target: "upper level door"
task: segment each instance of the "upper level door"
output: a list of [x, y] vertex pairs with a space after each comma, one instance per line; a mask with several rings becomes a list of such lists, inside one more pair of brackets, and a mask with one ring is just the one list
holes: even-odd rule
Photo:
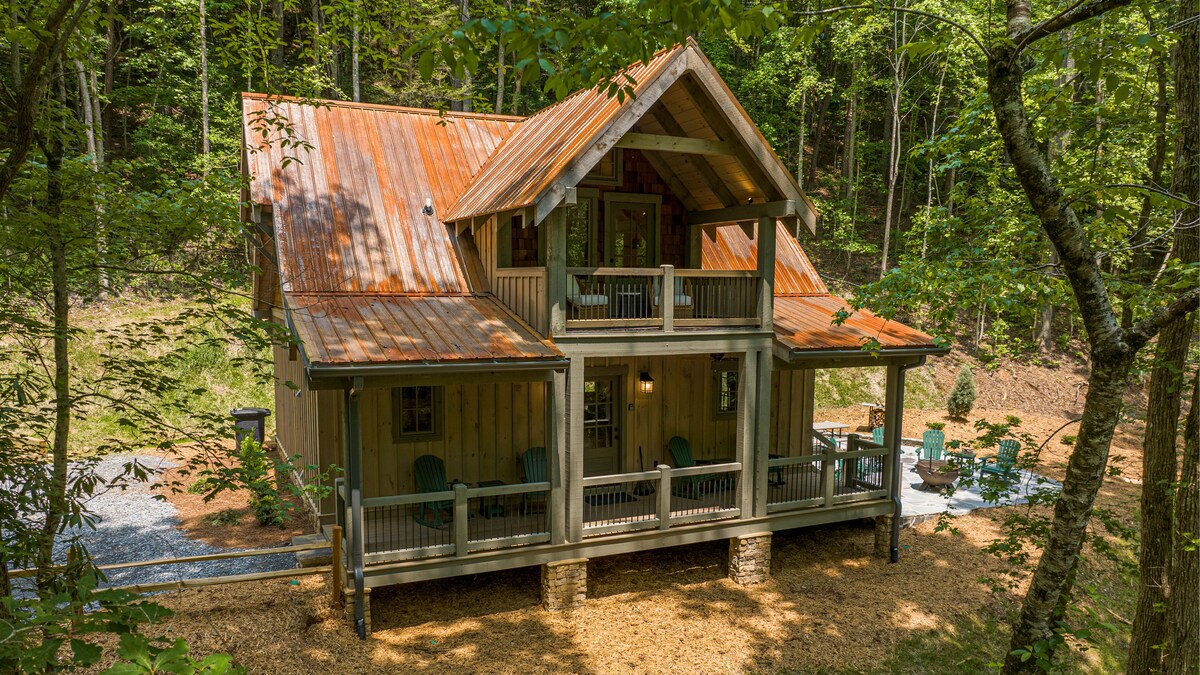
[[657, 195], [606, 193], [605, 198], [605, 245], [607, 266], [616, 267], [634, 267], [639, 268], [656, 267], [659, 263], [659, 253], [661, 197]]

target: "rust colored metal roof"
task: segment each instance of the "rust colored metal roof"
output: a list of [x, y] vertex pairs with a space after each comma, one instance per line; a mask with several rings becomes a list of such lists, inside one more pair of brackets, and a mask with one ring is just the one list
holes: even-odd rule
[[[623, 102], [597, 87], [587, 90], [581, 90], [527, 118], [505, 141], [444, 219], [456, 220], [530, 206], [584, 150], [593, 144], [612, 120], [635, 103], [636, 98], [626, 97]], [[634, 64], [623, 72], [636, 80], [635, 94], [644, 91], [678, 58], [683, 56], [686, 44], [658, 52], [649, 62]]]
[[492, 296], [295, 295], [287, 298], [292, 323], [310, 364], [319, 365], [478, 362], [502, 360], [557, 360], [563, 358], [559, 351], [537, 337], [530, 328], [517, 319]]
[[[933, 350], [937, 348], [932, 337], [901, 323], [885, 319], [865, 310], [853, 310], [841, 299], [829, 294], [804, 296], [777, 296], [774, 301], [774, 328], [777, 340], [790, 349], [796, 351], [859, 349], [874, 339], [882, 350], [901, 348], [926, 348]], [[853, 313], [840, 325], [833, 325], [834, 315], [842, 309]]]
[[[276, 235], [282, 290], [294, 293], [402, 293], [425, 294], [464, 293], [471, 291], [454, 249], [453, 237], [440, 216], [456, 201], [491, 154], [519, 123], [521, 118], [432, 111], [327, 101], [315, 105], [292, 99], [243, 94], [243, 134], [249, 148], [245, 161], [251, 202], [271, 206]], [[432, 200], [433, 215], [422, 213], [427, 200]]]
[[[735, 224], [713, 226], [702, 226], [701, 266], [706, 269], [757, 270], [757, 246], [756, 229]], [[775, 297], [793, 295], [828, 294], [827, 289], [801, 247], [783, 223], [776, 223]], [[747, 233], [748, 228], [755, 234]]]

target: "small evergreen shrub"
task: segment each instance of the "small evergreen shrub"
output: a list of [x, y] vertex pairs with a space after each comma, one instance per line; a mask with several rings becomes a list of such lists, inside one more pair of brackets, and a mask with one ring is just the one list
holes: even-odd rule
[[944, 429], [946, 425], [942, 422], [926, 422], [927, 428], [931, 430], [935, 430], [939, 431]]
[[1065, 435], [1060, 438], [1061, 444], [1069, 446], [1074, 445], [1077, 438], [1075, 435]]
[[283, 526], [287, 505], [281, 495], [271, 471], [273, 467], [262, 445], [248, 437], [242, 444], [240, 456], [244, 482], [246, 487], [251, 493], [249, 501], [252, 512], [257, 520], [264, 525]]
[[952, 419], [963, 419], [972, 411], [976, 396], [975, 385], [972, 372], [969, 366], [964, 366], [959, 372], [954, 385], [947, 400], [947, 411]]

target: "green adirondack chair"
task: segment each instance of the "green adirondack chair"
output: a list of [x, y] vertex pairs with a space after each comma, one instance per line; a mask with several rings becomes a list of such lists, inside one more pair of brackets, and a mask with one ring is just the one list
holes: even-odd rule
[[923, 445], [920, 458], [928, 460], [942, 460], [944, 451], [945, 435], [943, 431], [931, 429], [925, 431], [923, 435]]
[[[445, 465], [441, 458], [431, 455], [424, 455], [414, 460], [414, 471], [418, 492], [422, 493], [447, 491], [449, 487], [445, 473]], [[440, 500], [420, 503], [416, 522], [429, 527], [442, 528], [450, 518], [442, 516], [453, 513], [453, 500]]]
[[[675, 468], [687, 468], [699, 465], [693, 457], [689, 442], [684, 438], [675, 435], [668, 441], [668, 449], [672, 457]], [[697, 475], [678, 478], [672, 492], [677, 495], [692, 498], [699, 498], [702, 494], [702, 488], [703, 484], [716, 478], [716, 474]]]
[[[522, 462], [524, 470], [524, 479], [526, 483], [548, 482], [549, 478], [546, 449], [542, 447], [531, 447], [522, 456]], [[545, 512], [547, 501], [547, 492], [522, 493], [521, 513]]]
[[983, 459], [981, 471], [1006, 477], [1010, 477], [1015, 469], [1020, 448], [1020, 443], [1014, 439], [1004, 439], [999, 442], [997, 455]]
[[883, 427], [877, 427], [872, 430], [873, 438], [873, 442], [877, 445], [884, 446], [885, 428]]

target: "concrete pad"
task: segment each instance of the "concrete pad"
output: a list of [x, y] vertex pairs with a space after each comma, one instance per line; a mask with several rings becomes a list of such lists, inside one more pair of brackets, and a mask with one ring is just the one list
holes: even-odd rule
[[[294, 554], [298, 564], [302, 567], [314, 567], [331, 564], [332, 560], [331, 547], [297, 552]], [[319, 543], [327, 543], [329, 539], [322, 533], [315, 533], [306, 535], [299, 535], [292, 538], [291, 544], [295, 546]]]
[[[937, 518], [940, 514], [948, 512], [952, 515], [964, 515], [978, 509], [1027, 503], [1029, 493], [1048, 488], [1056, 490], [1062, 488], [1060, 483], [1028, 471], [1013, 469], [1014, 478], [1008, 492], [997, 502], [990, 502], [984, 499], [978, 480], [964, 484], [964, 480], [960, 478], [952, 495], [948, 496], [934, 491], [924, 491], [920, 489], [923, 481], [914, 469], [920, 446], [902, 446], [901, 494], [902, 508], [901, 526], [906, 527]], [[978, 471], [974, 477], [978, 479]]]

